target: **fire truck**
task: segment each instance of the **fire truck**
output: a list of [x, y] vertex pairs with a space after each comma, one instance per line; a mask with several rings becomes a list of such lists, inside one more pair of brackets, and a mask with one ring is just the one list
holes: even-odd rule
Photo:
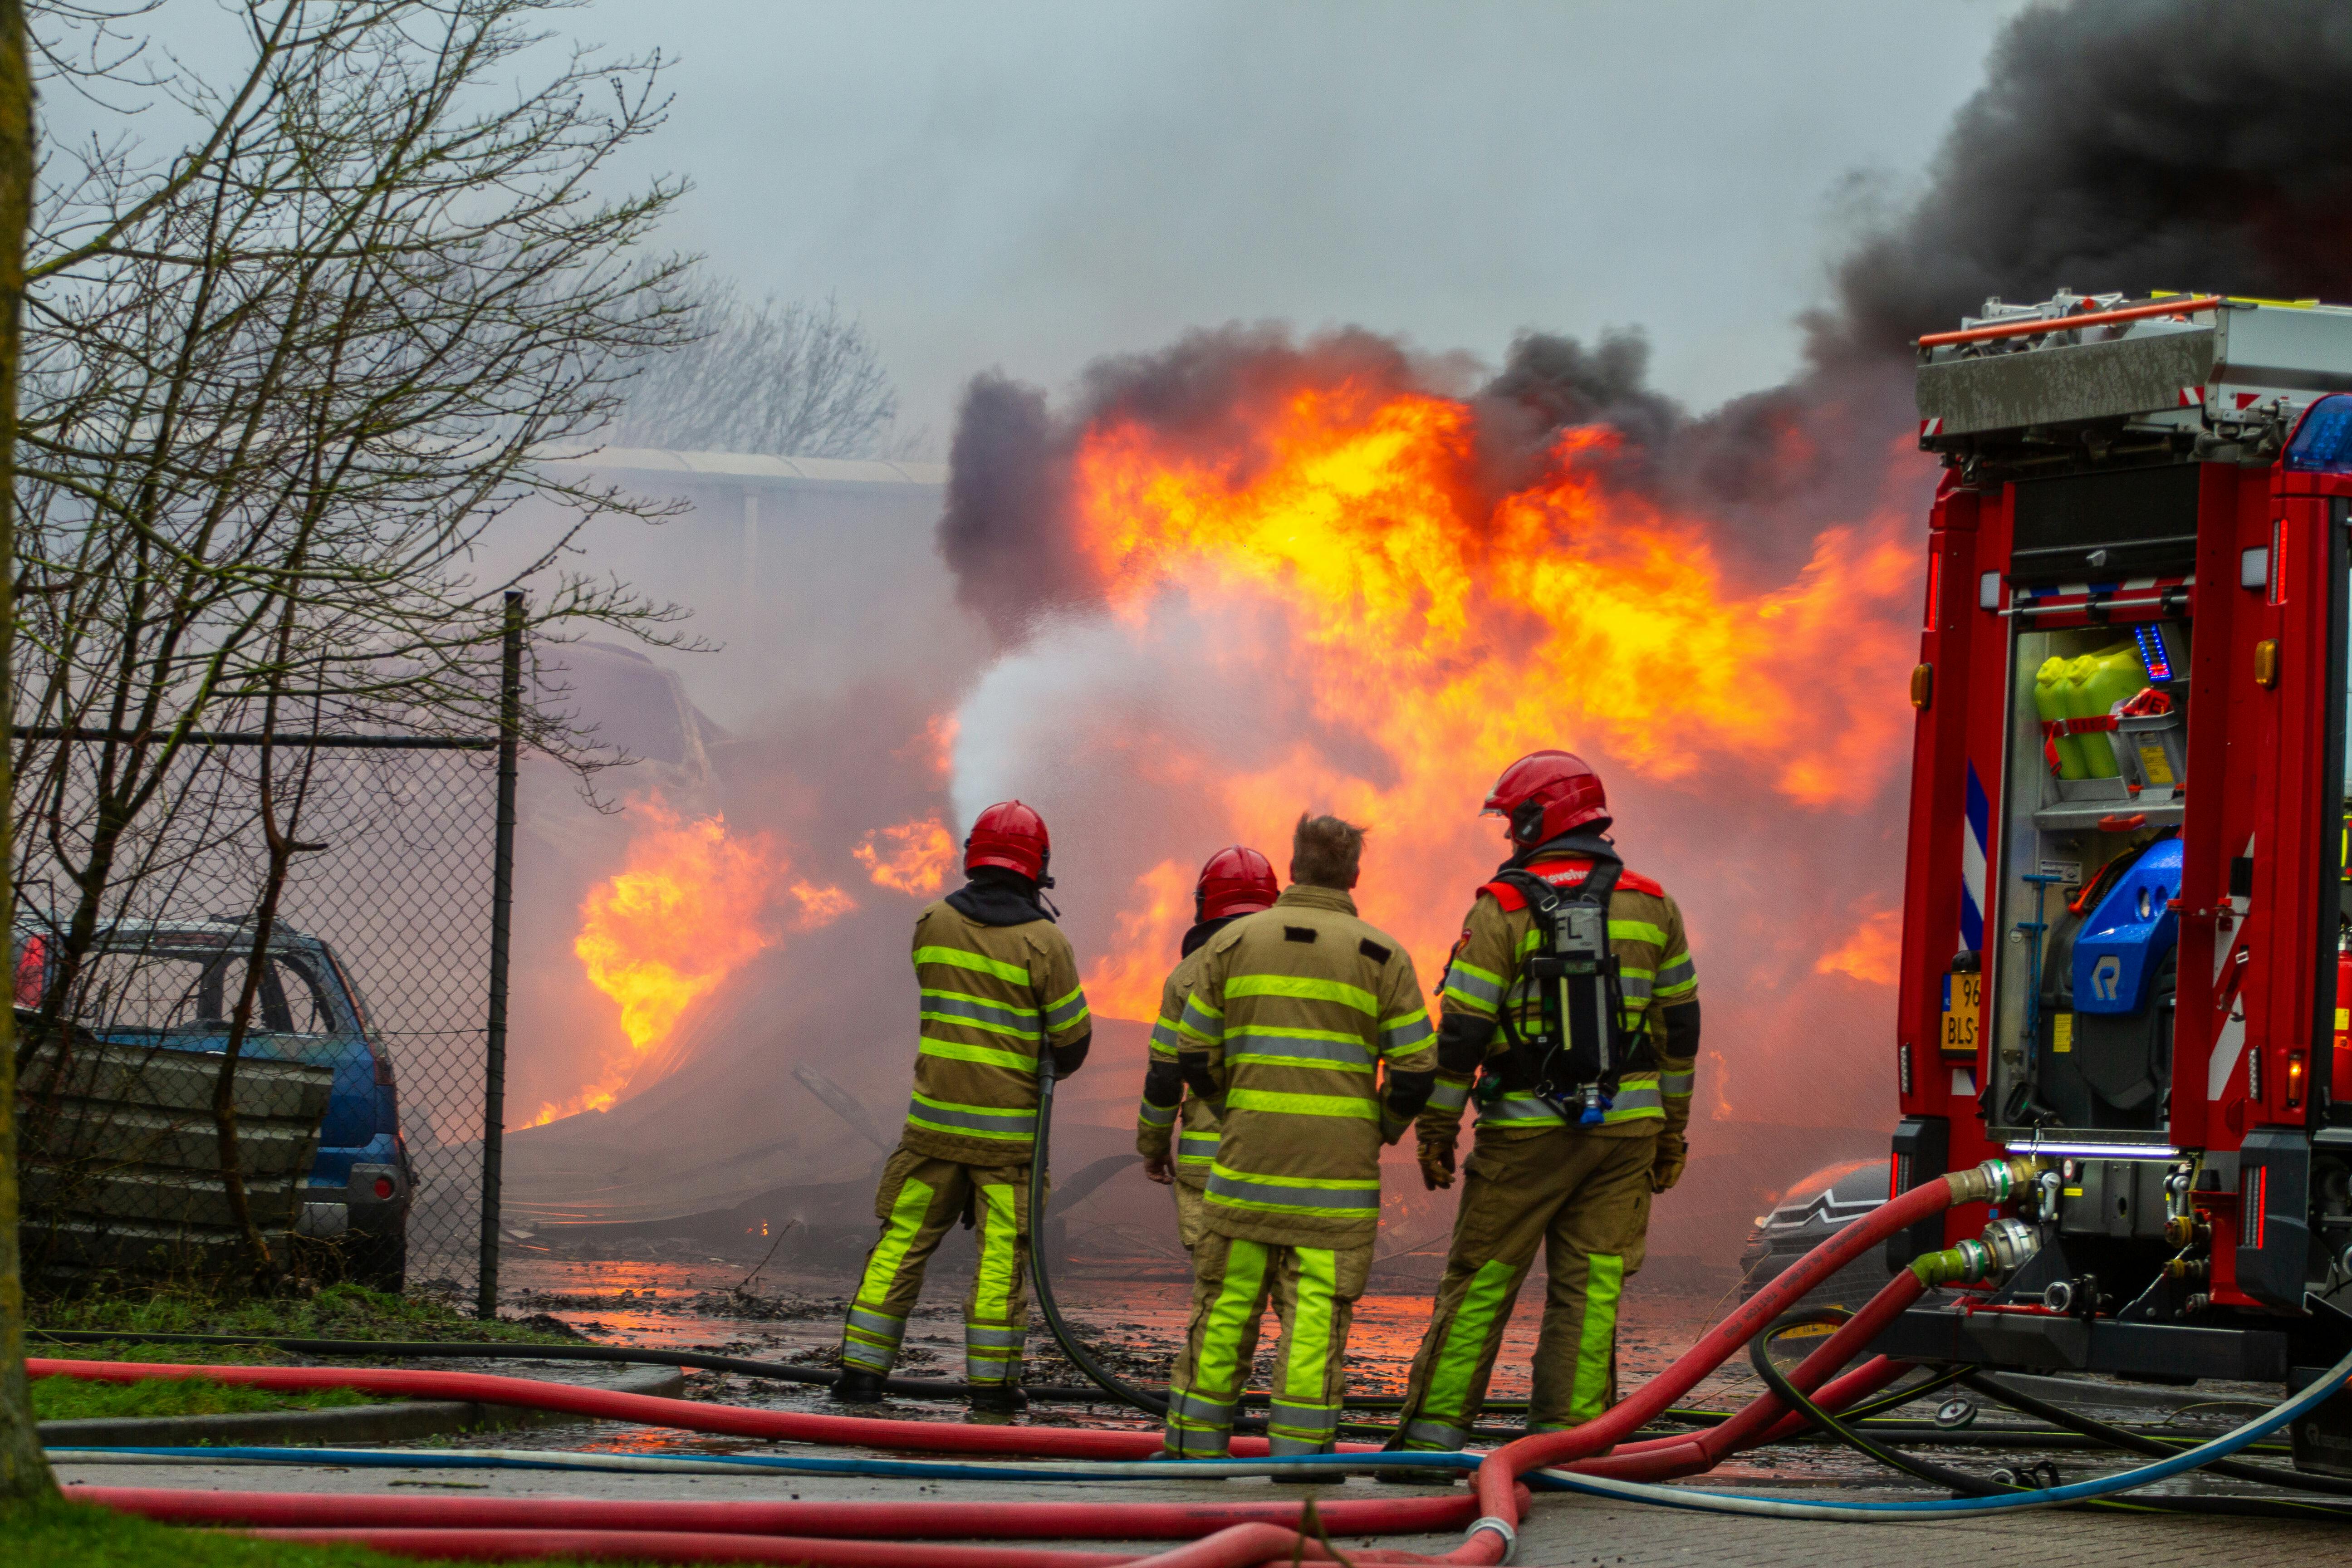
[[1878, 1347], [1904, 1357], [2179, 1382], [2210, 1377], [2300, 1384], [2352, 1347], [2352, 964], [2346, 962], [2347, 615], [2352, 611], [2352, 308], [2211, 296], [2061, 293], [2032, 306], [2001, 303], [1917, 342], [1918, 439], [1946, 468], [1932, 511], [1921, 651], [1909, 688], [1916, 715], [1901, 957], [1893, 1193], [2003, 1153], [2042, 1155], [2044, 1173], [2021, 1203], [1958, 1209], [1895, 1238], [1892, 1267], [2012, 1218], [2032, 1226], [2039, 1247], [1999, 1288], [1959, 1292], [1907, 1312]]

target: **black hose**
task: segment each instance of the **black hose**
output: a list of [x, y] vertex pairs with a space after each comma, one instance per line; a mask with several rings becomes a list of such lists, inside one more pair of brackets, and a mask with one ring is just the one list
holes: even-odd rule
[[[1793, 1312], [1778, 1320], [1749, 1342], [1750, 1363], [1770, 1390], [1822, 1429], [1882, 1464], [1965, 1496], [1992, 1496], [2032, 1489], [1989, 1479], [1893, 1449], [1844, 1425], [1798, 1389], [1770, 1359], [1769, 1345], [1788, 1329], [1823, 1322], [1843, 1322], [1853, 1314], [1832, 1308]], [[2099, 1499], [2058, 1505], [2071, 1510], [2086, 1508], [2124, 1512], [2154, 1512], [2302, 1520], [2319, 1518], [2352, 1519], [2352, 1509], [2300, 1500], [2195, 1496], [2126, 1500]], [[2179, 1451], [2158, 1443], [2158, 1451], [2166, 1457]]]
[[[2117, 1448], [2151, 1457], [2167, 1457], [2179, 1450], [2176, 1444], [2097, 1420], [2011, 1388], [1974, 1371], [1962, 1380], [1969, 1387], [2026, 1414]], [[2212, 1474], [2294, 1489], [2339, 1496], [2352, 1496], [2352, 1481], [2222, 1458], [2200, 1468]]]
[[1052, 1112], [1056, 1075], [1050, 1049], [1038, 1051], [1039, 1098], [1029, 1190], [1031, 1276], [1039, 1310], [1060, 1349], [1072, 1364], [1106, 1392], [1123, 1402], [1158, 1418], [1166, 1417], [1168, 1400], [1135, 1387], [1103, 1367], [1074, 1336], [1057, 1308], [1045, 1262], [1044, 1238]]

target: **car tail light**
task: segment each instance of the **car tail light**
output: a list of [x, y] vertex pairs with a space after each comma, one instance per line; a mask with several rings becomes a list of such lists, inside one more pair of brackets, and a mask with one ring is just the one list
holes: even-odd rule
[[394, 1194], [395, 1188], [391, 1177], [380, 1175], [373, 1180], [373, 1190], [375, 1197], [380, 1201], [389, 1200]]

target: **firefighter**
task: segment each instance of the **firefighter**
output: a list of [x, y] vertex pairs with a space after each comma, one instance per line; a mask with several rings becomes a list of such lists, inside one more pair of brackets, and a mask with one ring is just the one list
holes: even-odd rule
[[920, 992], [919, 1043], [911, 1104], [899, 1145], [887, 1163], [875, 1205], [882, 1228], [849, 1310], [835, 1398], [851, 1403], [879, 1400], [932, 1253], [957, 1220], [975, 1230], [980, 1260], [965, 1306], [966, 1376], [974, 1411], [1008, 1412], [1026, 1407], [1019, 1384], [1026, 1322], [1025, 1284], [1031, 1225], [1027, 1196], [1038, 1105], [1038, 1053], [1049, 1050], [1057, 1079], [1078, 1071], [1090, 1046], [1091, 1023], [1071, 947], [1040, 891], [1052, 886], [1047, 827], [1034, 810], [1014, 800], [982, 811], [964, 846], [965, 886], [920, 911], [914, 929], [911, 954]]
[[1397, 1140], [1426, 1102], [1437, 1074], [1432, 1031], [1412, 961], [1396, 942], [1358, 918], [1349, 891], [1357, 882], [1363, 832], [1332, 816], [1301, 816], [1296, 830], [1288, 887], [1265, 914], [1239, 921], [1211, 938], [1180, 1021], [1179, 1068], [1191, 1092], [1223, 1104], [1218, 1145], [1205, 1188], [1202, 1233], [1194, 1247], [1195, 1291], [1186, 1336], [1171, 1377], [1164, 1450], [1172, 1458], [1225, 1455], [1234, 1410], [1250, 1367], [1243, 1345], [1271, 1300], [1283, 1333], [1271, 1394], [1270, 1451], [1276, 1458], [1331, 1449], [1343, 1393], [1343, 1359], [1354, 1304], [1365, 1286], [1380, 1211], [1380, 1148]]
[[[1507, 768], [1485, 803], [1485, 814], [1506, 817], [1514, 854], [1478, 891], [1440, 986], [1439, 1080], [1415, 1130], [1423, 1182], [1433, 1190], [1454, 1184], [1458, 1121], [1475, 1089], [1478, 1121], [1444, 1279], [1412, 1373], [1394, 1449], [1458, 1450], [1477, 1417], [1513, 1304], [1540, 1245], [1547, 1251], [1547, 1300], [1535, 1356], [1529, 1431], [1557, 1430], [1594, 1419], [1614, 1400], [1617, 1315], [1622, 1284], [1642, 1266], [1652, 1196], [1674, 1187], [1683, 1171], [1701, 1009], [1680, 910], [1658, 884], [1626, 868], [1605, 835], [1612, 823], [1601, 778], [1574, 754], [1541, 750]], [[1574, 904], [1585, 903], [1593, 963], [1547, 967], [1548, 924], [1566, 927], [1575, 952]], [[1605, 1076], [1577, 1081], [1596, 1068], [1577, 1045], [1599, 1036], [1610, 1012], [1617, 1016]], [[1560, 1015], [1587, 998], [1590, 1026]], [[1426, 1483], [1428, 1473], [1398, 1469], [1382, 1478]], [[1584, 988], [1558, 975], [1584, 973]]]
[[1139, 1112], [1137, 1147], [1149, 1179], [1172, 1188], [1177, 1206], [1180, 1240], [1189, 1255], [1201, 1236], [1204, 1191], [1219, 1141], [1218, 1113], [1211, 1100], [1198, 1093], [1187, 1097], [1179, 1060], [1179, 1034], [1185, 1001], [1201, 973], [1209, 940], [1236, 920], [1272, 907], [1281, 891], [1271, 861], [1256, 849], [1235, 846], [1220, 850], [1203, 865], [1195, 887], [1195, 922], [1181, 940], [1180, 963], [1164, 982], [1159, 1015], [1150, 1041], [1150, 1062]]

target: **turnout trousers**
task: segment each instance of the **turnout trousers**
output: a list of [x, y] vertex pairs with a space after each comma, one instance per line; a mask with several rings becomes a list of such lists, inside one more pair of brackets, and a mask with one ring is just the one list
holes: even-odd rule
[[1412, 1367], [1401, 1421], [1402, 1447], [1452, 1451], [1463, 1447], [1479, 1414], [1514, 1303], [1540, 1245], [1547, 1250], [1547, 1298], [1534, 1361], [1528, 1431], [1558, 1430], [1600, 1416], [1614, 1400], [1616, 1334], [1621, 1289], [1643, 1262], [1655, 1138], [1649, 1123], [1644, 1134], [1595, 1134], [1562, 1128], [1507, 1138], [1480, 1136], [1468, 1163], [1447, 1263], [1431, 1321]]
[[1355, 1303], [1364, 1288], [1373, 1250], [1371, 1240], [1339, 1247], [1285, 1246], [1230, 1237], [1205, 1230], [1192, 1248], [1196, 1284], [1185, 1342], [1171, 1373], [1164, 1447], [1169, 1458], [1211, 1458], [1227, 1455], [1234, 1413], [1252, 1365], [1261, 1318], [1270, 1302], [1281, 1327], [1281, 1346], [1271, 1381], [1270, 1451], [1276, 1458], [1332, 1451], [1344, 1386], [1344, 1354]]
[[908, 1316], [919, 1296], [927, 1263], [952, 1226], [961, 1219], [974, 1227], [980, 1258], [964, 1308], [967, 1382], [976, 1385], [1019, 1382], [1026, 1325], [1026, 1279], [1030, 1244], [1029, 1164], [980, 1167], [923, 1156], [900, 1147], [887, 1163], [876, 1202], [882, 1234], [867, 1257], [845, 1328], [842, 1365], [887, 1374], [898, 1358]]

